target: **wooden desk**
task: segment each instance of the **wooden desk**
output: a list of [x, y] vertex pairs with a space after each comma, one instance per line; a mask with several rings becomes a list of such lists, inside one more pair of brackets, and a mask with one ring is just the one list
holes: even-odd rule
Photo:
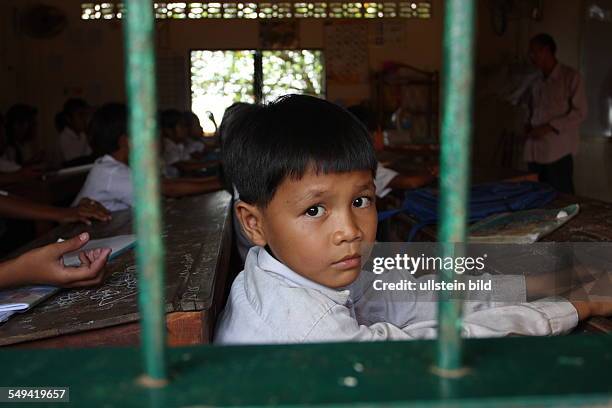
[[[206, 343], [210, 342], [216, 317], [221, 310], [225, 291], [231, 245], [231, 196], [223, 191], [194, 197], [165, 201], [163, 214], [166, 255], [166, 301], [168, 340], [170, 346]], [[137, 296], [137, 280], [133, 249], [107, 264], [109, 274], [102, 287], [70, 290], [64, 290], [26, 313], [15, 316], [0, 327], [0, 345], [18, 345], [24, 347], [81, 347], [107, 345], [133, 345], [139, 342], [139, 334]], [[132, 232], [131, 211], [113, 213], [113, 220], [108, 223], [96, 223], [90, 227], [78, 225], [59, 227], [32, 243], [28, 248], [56, 241], [60, 237], [72, 236], [83, 231], [88, 231], [93, 239]]]
[[[430, 149], [416, 150], [387, 150], [377, 153], [376, 156], [383, 166], [387, 167], [404, 174], [415, 174], [422, 173], [426, 166], [430, 166], [438, 163], [438, 151]], [[538, 177], [536, 173], [506, 168], [496, 167], [471, 166], [471, 183], [481, 183], [497, 181], [538, 181]]]

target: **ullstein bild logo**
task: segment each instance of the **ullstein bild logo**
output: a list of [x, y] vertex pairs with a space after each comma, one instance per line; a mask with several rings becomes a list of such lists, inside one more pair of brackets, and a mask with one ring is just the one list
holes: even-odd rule
[[487, 254], [476, 257], [451, 257], [429, 256], [422, 255], [415, 257], [404, 254], [396, 254], [395, 256], [389, 257], [373, 257], [373, 263], [372, 272], [376, 274], [381, 274], [386, 271], [391, 270], [403, 270], [413, 274], [419, 271], [429, 271], [452, 270], [458, 274], [462, 274], [466, 272], [481, 271], [485, 268], [484, 260], [487, 258]]

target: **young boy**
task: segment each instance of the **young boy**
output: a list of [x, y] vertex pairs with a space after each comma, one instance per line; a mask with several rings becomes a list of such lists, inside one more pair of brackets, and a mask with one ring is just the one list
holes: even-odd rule
[[[417, 188], [432, 182], [435, 178], [434, 174], [401, 175], [393, 170], [386, 168], [378, 162], [374, 180], [376, 197], [382, 198], [388, 194], [393, 188], [404, 189], [410, 189]], [[261, 108], [257, 105], [246, 103], [238, 102], [227, 108], [223, 116], [222, 121], [218, 130], [218, 135], [222, 146], [226, 143], [229, 135], [235, 133], [232, 128], [235, 126], [235, 122], [240, 122], [240, 116]], [[233, 222], [237, 249], [243, 263], [245, 262], [247, 253], [254, 245], [245, 234], [238, 221], [234, 211], [233, 216]], [[234, 204], [239, 201], [239, 192], [231, 184], [231, 180], [226, 179], [226, 188], [234, 197]], [[349, 109], [346, 109], [351, 113], [363, 124], [366, 125], [362, 119]], [[224, 163], [224, 168], [227, 172], [228, 163]]]
[[[225, 309], [220, 317], [215, 336], [217, 344], [288, 343], [332, 341], [358, 341], [434, 337], [436, 332], [435, 292], [407, 292], [400, 302], [395, 294], [385, 291], [374, 291], [360, 279], [363, 246], [374, 242], [377, 223], [374, 178], [377, 163], [367, 130], [346, 111], [330, 102], [307, 96], [289, 95], [267, 106], [242, 113], [222, 149], [226, 171], [239, 192], [241, 201], [236, 204], [235, 211], [246, 234], [256, 246], [249, 251], [244, 269], [235, 280]], [[498, 336], [512, 334], [547, 335], [565, 333], [590, 314], [610, 314], [609, 306], [572, 303], [559, 299], [516, 304], [477, 304], [467, 309], [463, 327], [467, 336]]]
[[[133, 190], [129, 165], [129, 141], [127, 135], [127, 110], [123, 104], [111, 103], [101, 107], [93, 116], [89, 132], [91, 136], [94, 153], [101, 157], [97, 159], [73, 205], [79, 202], [82, 197], [88, 197], [99, 202], [111, 211], [123, 210], [131, 207], [133, 202]], [[221, 185], [218, 179], [214, 177], [207, 178], [181, 179], [163, 179], [161, 185], [162, 194], [173, 197], [198, 194], [219, 190]]]

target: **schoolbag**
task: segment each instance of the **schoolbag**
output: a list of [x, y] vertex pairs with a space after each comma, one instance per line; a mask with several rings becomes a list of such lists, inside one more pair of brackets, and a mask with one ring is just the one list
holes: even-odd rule
[[[546, 184], [527, 181], [521, 182], [499, 182], [478, 184], [471, 187], [469, 193], [469, 217], [468, 222], [474, 222], [496, 213], [511, 212], [541, 207], [553, 201], [557, 195], [556, 191]], [[439, 190], [431, 188], [425, 188], [407, 191], [401, 208], [383, 211], [378, 214], [378, 220], [382, 221], [402, 212], [406, 212], [417, 220], [417, 224], [411, 230], [407, 240], [411, 241], [419, 230], [427, 225], [436, 224], [438, 220], [438, 210]]]

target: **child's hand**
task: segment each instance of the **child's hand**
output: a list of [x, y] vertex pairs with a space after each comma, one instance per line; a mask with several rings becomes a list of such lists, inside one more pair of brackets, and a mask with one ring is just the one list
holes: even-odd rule
[[580, 321], [593, 316], [612, 316], [612, 275], [604, 273], [599, 278], [580, 287], [569, 293], [568, 298], [577, 310]]
[[84, 197], [86, 198], [81, 199], [76, 207], [68, 208], [64, 209], [57, 222], [62, 222], [66, 223], [73, 222], [82, 222], [88, 225], [91, 225], [91, 219], [95, 219], [101, 221], [109, 221], [111, 218], [111, 213], [102, 205], [97, 201]]
[[68, 240], [49, 245], [29, 251], [15, 260], [14, 273], [19, 275], [19, 284], [46, 284], [64, 287], [77, 287], [98, 285], [102, 282], [104, 277], [103, 268], [106, 263], [111, 251], [109, 248], [92, 250], [78, 254], [82, 265], [75, 267], [68, 267], [64, 265], [62, 255], [77, 250], [85, 245], [89, 240], [89, 234], [83, 233]]

